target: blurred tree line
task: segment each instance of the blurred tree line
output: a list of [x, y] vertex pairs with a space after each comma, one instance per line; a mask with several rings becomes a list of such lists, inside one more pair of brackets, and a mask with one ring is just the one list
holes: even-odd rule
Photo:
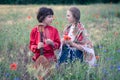
[[85, 4], [98, 3], [116, 3], [120, 2], [120, 0], [0, 0], [0, 4]]

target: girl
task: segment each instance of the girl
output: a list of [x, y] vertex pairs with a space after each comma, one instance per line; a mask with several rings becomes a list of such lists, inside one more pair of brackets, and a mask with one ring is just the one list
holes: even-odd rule
[[89, 63], [89, 65], [93, 65], [96, 59], [95, 60], [95, 56], [92, 43], [89, 39], [88, 34], [87, 36], [86, 31], [83, 25], [80, 21], [80, 13], [79, 9], [75, 7], [71, 7], [68, 11], [67, 9], [67, 13], [66, 17], [70, 25], [67, 26], [63, 33], [64, 35], [64, 37], [61, 42], [62, 42], [61, 50], [60, 52], [60, 56], [58, 62], [59, 65], [64, 62], [70, 61], [71, 62], [77, 59], [79, 59], [82, 63], [83, 59], [83, 55], [85, 57], [85, 61]]

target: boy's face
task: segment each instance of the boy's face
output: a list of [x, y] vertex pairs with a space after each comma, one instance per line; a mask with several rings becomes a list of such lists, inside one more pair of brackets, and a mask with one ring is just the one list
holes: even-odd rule
[[75, 21], [75, 20], [72, 14], [69, 10], [67, 10], [66, 17], [69, 23], [74, 23]]
[[46, 16], [46, 17], [43, 22], [44, 23], [47, 25], [51, 25], [51, 24], [53, 20], [53, 15], [50, 15]]

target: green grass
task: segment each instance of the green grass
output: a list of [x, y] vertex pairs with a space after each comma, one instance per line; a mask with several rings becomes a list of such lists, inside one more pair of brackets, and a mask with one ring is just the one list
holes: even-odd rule
[[[94, 68], [89, 69], [89, 68], [85, 63], [81, 63], [77, 62], [73, 63], [72, 67], [71, 64], [66, 64], [68, 65], [64, 66], [61, 72], [56, 71], [53, 73], [52, 80], [119, 80], [120, 76], [120, 47], [120, 25], [120, 12], [119, 8], [120, 4], [95, 4], [93, 5], [83, 5], [77, 6], [79, 5], [73, 5], [79, 8], [81, 12], [81, 21], [85, 26], [94, 44], [95, 50], [96, 55], [100, 56], [100, 59], [98, 59], [96, 64]], [[29, 43], [29, 37], [31, 29], [38, 23], [36, 19], [36, 13], [39, 7], [44, 6], [48, 6], [46, 5], [40, 5], [42, 6], [36, 5], [0, 5], [0, 80], [36, 80], [33, 75], [35, 73], [30, 73], [31, 68], [27, 66], [32, 65], [33, 61], [32, 62], [31, 58], [33, 54], [29, 51], [28, 47]], [[66, 10], [71, 6], [56, 5], [52, 5], [48, 7], [50, 7], [54, 10], [55, 16], [55, 20], [54, 20], [52, 25], [56, 27], [59, 31], [62, 36], [62, 34], [61, 33], [64, 27], [67, 23], [66, 19], [65, 18], [66, 14]], [[9, 67], [11, 63], [16, 62], [18, 67], [16, 71], [12, 71]], [[28, 19], [28, 16], [30, 16], [30, 19]]]

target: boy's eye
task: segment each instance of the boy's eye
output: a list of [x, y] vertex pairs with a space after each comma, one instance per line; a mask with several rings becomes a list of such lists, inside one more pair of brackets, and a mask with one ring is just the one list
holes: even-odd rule
[[54, 16], [52, 15], [48, 15], [49, 18], [52, 18]]

